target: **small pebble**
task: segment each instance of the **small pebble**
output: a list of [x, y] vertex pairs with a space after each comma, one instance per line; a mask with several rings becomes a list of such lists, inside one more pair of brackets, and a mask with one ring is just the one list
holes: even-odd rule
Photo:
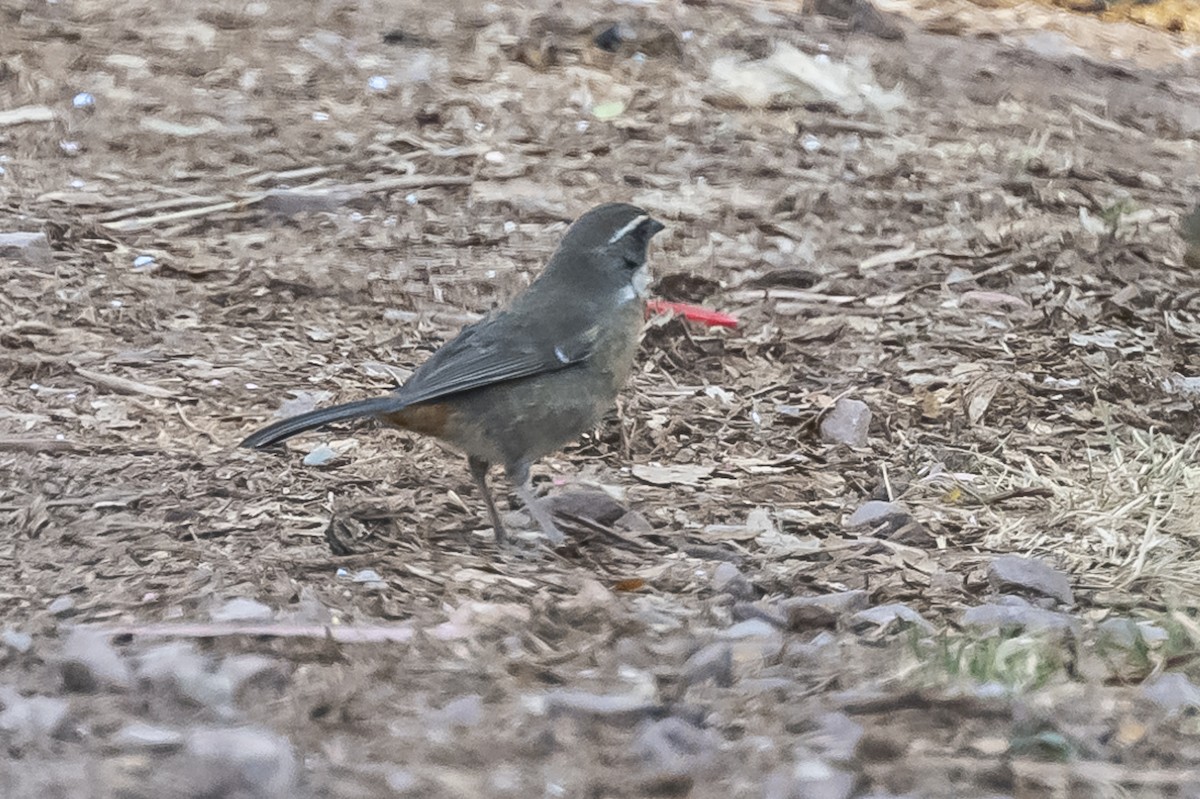
[[116, 746], [130, 748], [163, 750], [176, 748], [181, 745], [184, 739], [182, 733], [172, 729], [136, 721], [124, 726], [113, 734], [112, 741]]
[[268, 606], [250, 598], [236, 597], [227, 601], [220, 607], [210, 612], [210, 618], [216, 622], [253, 621], [261, 621], [270, 620], [273, 616], [273, 610]]
[[304, 457], [302, 461], [303, 465], [313, 467], [325, 465], [336, 459], [338, 453], [330, 446], [323, 444], [315, 448]]
[[871, 526], [887, 521], [894, 523], [902, 523], [910, 517], [908, 510], [902, 503], [898, 503], [875, 500], [870, 500], [860, 505], [847, 519], [844, 525], [848, 528]]
[[781, 601], [778, 606], [785, 617], [790, 629], [797, 630], [834, 626], [841, 618], [865, 609], [868, 603], [868, 596], [866, 591], [859, 589], [811, 597], [794, 597]]
[[1200, 708], [1200, 689], [1183, 674], [1176, 672], [1166, 672], [1146, 682], [1142, 687], [1142, 695], [1173, 715]]
[[0, 641], [6, 646], [19, 654], [25, 654], [32, 648], [33, 640], [30, 634], [10, 629], [6, 629], [0, 635]]
[[32, 744], [44, 744], [61, 732], [66, 725], [69, 703], [65, 700], [54, 697], [35, 696], [25, 697], [11, 687], [3, 686], [0, 690], [0, 732], [6, 733], [5, 747], [21, 747]]
[[131, 670], [127, 661], [110, 642], [108, 635], [98, 631], [77, 627], [70, 631], [62, 646], [60, 668], [64, 684], [68, 691], [91, 692], [103, 687], [125, 688], [131, 681]]
[[1073, 605], [1074, 601], [1069, 579], [1065, 574], [1055, 569], [1040, 559], [1015, 555], [1005, 555], [991, 560], [988, 569], [988, 580], [993, 590], [1011, 592], [1014, 588], [1019, 592], [1050, 597], [1066, 605]]
[[849, 398], [841, 398], [836, 401], [832, 409], [822, 416], [819, 427], [822, 439], [830, 443], [841, 444], [853, 447], [865, 447], [868, 442], [868, 433], [872, 415], [868, 406], [862, 401]]
[[56, 598], [47, 606], [48, 612], [55, 616], [64, 616], [72, 612], [75, 607], [75, 600], [69, 596], [64, 595]]

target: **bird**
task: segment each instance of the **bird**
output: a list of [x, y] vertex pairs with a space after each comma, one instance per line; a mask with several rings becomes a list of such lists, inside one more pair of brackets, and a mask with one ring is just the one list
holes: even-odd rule
[[300, 433], [342, 421], [375, 419], [384, 425], [438, 438], [465, 454], [471, 476], [486, 505], [497, 546], [510, 542], [486, 480], [491, 466], [500, 465], [547, 541], [557, 547], [566, 539], [532, 491], [531, 466], [595, 426], [609, 409], [632, 371], [645, 317], [651, 277], [647, 263], [649, 243], [665, 226], [639, 206], [612, 202], [593, 207], [571, 224], [540, 275], [506, 306], [465, 327], [424, 361], [403, 384], [386, 395], [321, 408], [276, 422], [246, 437], [240, 446], [255, 449], [270, 447]]

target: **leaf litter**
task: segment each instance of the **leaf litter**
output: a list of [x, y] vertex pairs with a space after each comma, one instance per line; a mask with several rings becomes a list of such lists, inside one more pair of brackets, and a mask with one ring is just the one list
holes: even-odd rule
[[[287, 796], [454, 795], [1052, 795], [1056, 791], [1154, 796], [1195, 786], [1196, 595], [1198, 301], [1188, 221], [1200, 195], [1193, 29], [1166, 33], [1034, 4], [741, 2], [683, 6], [454, 4], [434, 10], [369, 4], [317, 11], [264, 2], [168, 14], [154, 2], [132, 1], [24, 11], [0, 72], [19, 76], [0, 133], [7, 224], [0, 296], [0, 448], [4, 634], [0, 639], [0, 734], [10, 754], [0, 780], [13, 795], [95, 793]], [[612, 198], [641, 203], [669, 224], [653, 255], [663, 303], [696, 303], [737, 317], [737, 329], [653, 319], [620, 412], [536, 473], [573, 535], [561, 551], [496, 552], [463, 464], [431, 441], [371, 430], [316, 433], [289, 456], [234, 450], [241, 435], [272, 416], [389, 389], [457, 330], [529, 283], [573, 214]]]

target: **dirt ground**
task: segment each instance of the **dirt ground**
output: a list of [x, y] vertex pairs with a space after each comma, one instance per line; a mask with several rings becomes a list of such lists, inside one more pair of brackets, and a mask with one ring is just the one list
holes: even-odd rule
[[[1052, 10], [1063, 30], [986, 30], [989, 11], [965, 4], [879, 18], [850, 3], [641, 3], [127, 2], [0, 3], [0, 227], [47, 234], [50, 252], [15, 248], [0, 259], [0, 574], [0, 797], [746, 796], [757, 797], [1200, 797], [1198, 493], [1200, 285], [1177, 226], [1200, 197], [1200, 85], [1195, 30], [1169, 33]], [[653, 320], [619, 414], [535, 470], [539, 487], [578, 502], [568, 546], [497, 551], [463, 458], [428, 440], [360, 427], [300, 437], [285, 454], [234, 449], [242, 436], [277, 415], [385, 391], [458, 329], [529, 283], [574, 215], [614, 199], [640, 204], [669, 226], [651, 248], [657, 295], [735, 313], [737, 331]], [[991, 567], [1003, 553], [1037, 557], [1072, 590], [1044, 590], [1013, 624], [977, 624], [968, 611], [1011, 606]], [[837, 398], [864, 401], [873, 414], [866, 445], [832, 444], [820, 430]], [[796, 73], [811, 64], [848, 69], [840, 89], [817, 92]], [[849, 516], [870, 499], [892, 503], [874, 525], [851, 527]]]

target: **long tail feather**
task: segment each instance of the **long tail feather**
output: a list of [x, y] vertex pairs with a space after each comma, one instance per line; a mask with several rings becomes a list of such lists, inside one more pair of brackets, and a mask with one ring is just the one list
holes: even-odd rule
[[383, 412], [399, 410], [399, 404], [394, 397], [378, 397], [319, 409], [276, 422], [254, 433], [241, 442], [240, 446], [255, 449], [271, 446], [299, 433], [321, 427], [330, 423], [373, 416]]

